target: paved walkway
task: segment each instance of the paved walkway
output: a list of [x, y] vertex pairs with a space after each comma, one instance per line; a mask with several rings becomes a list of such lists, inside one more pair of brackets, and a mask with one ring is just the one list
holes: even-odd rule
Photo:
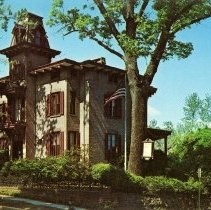
[[[18, 202], [24, 202], [32, 205], [41, 207], [42, 206], [49, 207], [55, 209], [59, 209], [66, 210], [70, 209], [77, 210], [85, 210], [87, 209], [71, 206], [72, 207], [65, 205], [57, 204], [46, 202], [39, 201], [30, 199], [14, 197], [10, 196], [0, 195], [0, 198], [4, 200]], [[1, 207], [0, 205], [0, 209], [2, 209]], [[10, 209], [14, 209], [16, 208], [12, 208]], [[17, 209], [19, 209], [18, 207]]]

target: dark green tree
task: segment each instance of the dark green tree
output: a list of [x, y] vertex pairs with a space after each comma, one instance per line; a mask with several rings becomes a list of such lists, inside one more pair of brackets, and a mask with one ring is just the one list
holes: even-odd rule
[[203, 99], [200, 98], [197, 93], [194, 93], [186, 97], [185, 104], [183, 108], [184, 112], [184, 119], [183, 117], [181, 126], [183, 129], [184, 130], [189, 131], [208, 126], [211, 122], [211, 96], [208, 95]]
[[205, 129], [201, 129], [194, 131], [189, 132], [185, 134], [179, 136], [178, 141], [175, 142], [174, 146], [173, 146], [170, 154], [171, 160], [170, 164], [174, 172], [175, 173], [171, 175], [176, 175], [180, 174], [179, 177], [193, 177], [197, 178], [197, 170], [198, 168], [202, 168], [203, 174], [203, 179], [209, 180], [210, 181], [211, 176], [211, 158], [209, 154], [211, 153], [211, 129], [207, 128], [203, 128]]
[[[178, 40], [176, 34], [192, 25], [211, 17], [211, 2], [208, 0], [118, 0], [95, 0], [83, 1], [84, 5], [73, 6], [67, 9], [63, 8], [63, 0], [53, 0], [49, 25], [60, 25], [65, 32], [65, 34], [78, 33], [81, 40], [87, 38], [92, 40], [104, 48], [124, 61], [132, 107], [131, 112], [131, 139], [128, 169], [131, 173], [141, 174], [141, 164], [142, 142], [146, 138], [147, 120], [147, 104], [149, 96], [156, 91], [150, 87], [161, 61], [177, 56], [179, 58], [185, 58], [189, 56], [193, 48], [192, 43], [184, 43]], [[145, 58], [149, 61], [146, 68], [138, 65], [138, 59]]]
[[194, 93], [185, 98], [185, 106], [183, 108], [184, 113], [184, 117], [183, 119], [186, 129], [188, 129], [189, 130], [197, 127], [197, 122], [199, 119], [200, 108], [202, 107], [202, 102], [197, 93]]

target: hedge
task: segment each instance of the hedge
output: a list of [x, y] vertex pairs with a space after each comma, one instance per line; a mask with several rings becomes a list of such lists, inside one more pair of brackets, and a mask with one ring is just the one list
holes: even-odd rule
[[162, 176], [150, 176], [143, 178], [143, 177], [134, 175], [127, 172], [110, 164], [100, 163], [96, 164], [91, 167], [83, 162], [84, 161], [79, 161], [78, 157], [73, 154], [71, 155], [67, 155], [60, 157], [51, 157], [43, 159], [39, 159], [29, 160], [25, 159], [12, 162], [7, 162], [1, 170], [1, 174], [4, 176], [12, 176], [20, 179], [22, 183], [26, 186], [30, 184], [33, 186], [40, 186], [65, 185], [70, 183], [75, 185], [88, 184], [98, 184], [106, 186], [111, 188], [111, 190], [116, 191], [139, 193], [146, 192], [196, 192], [199, 188], [204, 191], [203, 185], [199, 182], [192, 179], [186, 182], [181, 181], [173, 178], [169, 178]]

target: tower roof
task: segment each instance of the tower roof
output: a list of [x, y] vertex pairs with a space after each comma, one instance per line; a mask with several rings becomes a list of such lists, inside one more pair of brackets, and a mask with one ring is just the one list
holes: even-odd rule
[[24, 51], [29, 49], [29, 50], [39, 54], [46, 55], [49, 57], [54, 57], [59, 54], [60, 54], [60, 51], [55, 50], [51, 49], [48, 40], [45, 29], [44, 28], [42, 18], [43, 20], [43, 18], [35, 14], [28, 12], [24, 13], [23, 12], [23, 17], [21, 17], [19, 21], [14, 25], [12, 32], [13, 35], [10, 47], [0, 50], [0, 53], [5, 55], [9, 57], [16, 55], [16, 54]]

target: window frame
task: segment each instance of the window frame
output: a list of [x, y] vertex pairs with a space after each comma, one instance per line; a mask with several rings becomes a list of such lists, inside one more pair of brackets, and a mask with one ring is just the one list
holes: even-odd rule
[[[46, 98], [46, 116], [49, 117], [57, 117], [63, 115], [64, 115], [64, 92], [62, 91], [57, 91], [59, 92], [54, 92], [47, 95]], [[53, 101], [54, 100], [56, 101]]]
[[63, 154], [64, 152], [64, 132], [58, 131], [54, 131], [56, 132], [52, 132], [49, 134], [48, 135], [46, 143], [46, 155], [49, 156], [58, 156]]
[[122, 99], [121, 97], [117, 98], [114, 100], [109, 101], [106, 105], [105, 103], [106, 99], [110, 97], [113, 94], [105, 94], [104, 97], [104, 115], [106, 118], [115, 119], [121, 119], [122, 117]]
[[[79, 131], [68, 131], [68, 136], [66, 144], [66, 149], [70, 151], [70, 150], [80, 148], [80, 135]], [[72, 133], [74, 137], [73, 142], [71, 142], [70, 136]]]
[[[119, 134], [115, 133], [106, 133], [105, 136], [105, 160], [107, 160], [109, 162], [114, 162], [117, 158], [121, 156], [121, 136]], [[110, 135], [110, 139], [109, 137]], [[114, 140], [114, 142], [112, 141]], [[113, 138], [114, 136], [114, 139]]]

